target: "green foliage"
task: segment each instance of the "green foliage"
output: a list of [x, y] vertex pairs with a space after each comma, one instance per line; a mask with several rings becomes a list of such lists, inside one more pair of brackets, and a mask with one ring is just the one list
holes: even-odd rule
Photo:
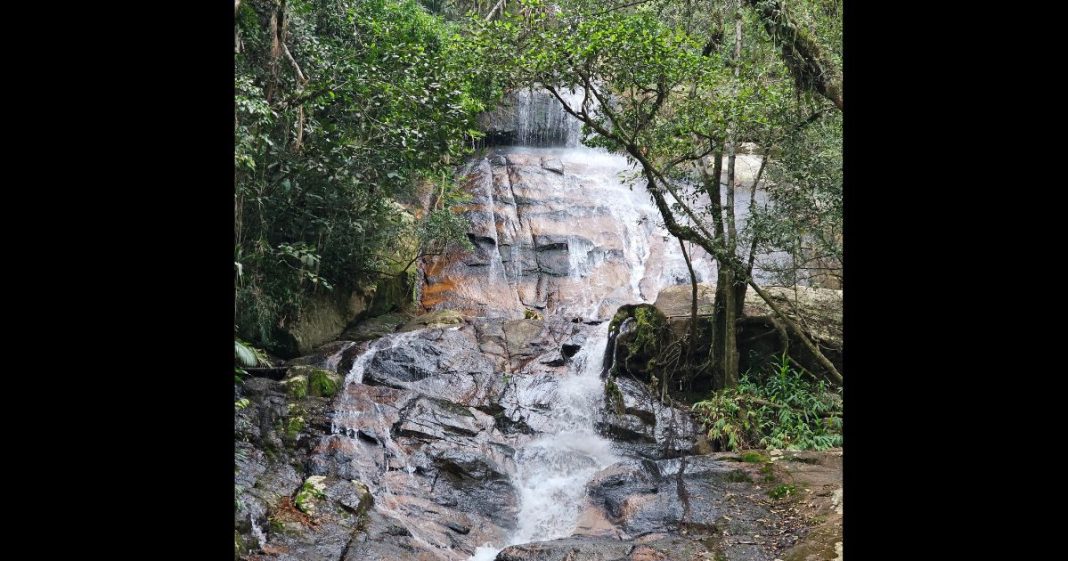
[[246, 367], [266, 366], [270, 366], [270, 360], [265, 352], [239, 339], [235, 339], [235, 361], [238, 365]]
[[[478, 135], [474, 118], [499, 93], [477, 47], [462, 37], [458, 28], [428, 13], [415, 0], [307, 0], [284, 3], [250, 0], [242, 3], [237, 19], [238, 51], [235, 57], [235, 255], [237, 304], [234, 317], [242, 336], [270, 349], [276, 329], [298, 319], [306, 296], [316, 292], [350, 288], [402, 270], [420, 248], [446, 240], [463, 240], [464, 225], [445, 206], [415, 220], [403, 205], [417, 203], [420, 189], [430, 189], [471, 151], [470, 144]], [[270, 31], [271, 21], [285, 22], [280, 45]]]
[[693, 411], [708, 431], [708, 438], [731, 450], [757, 446], [784, 449], [825, 449], [842, 445], [841, 424], [841, 390], [832, 390], [821, 381], [814, 383], [791, 367], [789, 358], [784, 355], [778, 367], [763, 384], [755, 382], [746, 373], [737, 387], [716, 392], [711, 398], [694, 404]]
[[820, 112], [816, 119], [802, 128], [789, 130], [780, 143], [776, 157], [770, 161], [766, 171], [769, 180], [767, 193], [770, 205], [756, 208], [751, 222], [750, 236], [759, 236], [759, 248], [766, 252], [781, 251], [791, 255], [791, 262], [779, 264], [763, 263], [763, 269], [778, 274], [777, 282], [787, 286], [802, 283], [811, 275], [810, 271], [840, 271], [843, 254], [843, 191], [842, 118], [839, 112]]

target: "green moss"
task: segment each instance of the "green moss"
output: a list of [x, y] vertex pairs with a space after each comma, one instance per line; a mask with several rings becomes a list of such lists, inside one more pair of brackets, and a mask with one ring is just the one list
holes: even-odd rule
[[305, 426], [305, 419], [300, 415], [290, 417], [286, 426], [286, 437], [290, 440], [296, 440], [300, 432]]
[[629, 318], [634, 318], [634, 328], [616, 341], [622, 352], [624, 371], [635, 373], [650, 373], [661, 367], [659, 356], [671, 334], [666, 317], [651, 304], [622, 306], [617, 312], [610, 323], [610, 332], [617, 332], [620, 326]]
[[629, 317], [631, 317], [631, 311], [633, 310], [633, 306], [622, 306], [613, 317], [609, 325], [609, 333], [617, 331], [620, 325]]
[[533, 310], [526, 309], [524, 313], [524, 319], [535, 319], [539, 320], [543, 318], [539, 313]]
[[767, 457], [760, 453], [753, 451], [743, 453], [742, 457], [742, 461], [748, 463], [765, 463], [769, 461]]
[[617, 414], [623, 414], [624, 410], [624, 401], [622, 393], [618, 386], [614, 382], [614, 376], [609, 376], [606, 381], [605, 388], [605, 393], [607, 401]]
[[306, 397], [308, 392], [308, 380], [306, 376], [295, 376], [285, 381], [287, 394], [290, 399], [302, 399]]
[[771, 483], [776, 481], [776, 477], [773, 470], [773, 466], [770, 462], [766, 463], [762, 466], [760, 471], [763, 476], [762, 481], [765, 483]]
[[640, 305], [635, 308], [634, 315], [636, 322], [635, 336], [632, 343], [633, 355], [655, 355], [667, 327], [666, 319], [661, 312], [651, 305]]
[[783, 484], [778, 486], [769, 492], [769, 497], [777, 500], [796, 493], [796, 487], [791, 484]]
[[294, 499], [295, 506], [301, 511], [309, 514], [315, 512], [315, 504], [316, 500], [325, 499], [325, 477], [321, 476], [311, 476], [304, 483]]
[[312, 372], [309, 379], [308, 390], [311, 395], [325, 397], [333, 397], [338, 392], [338, 385], [337, 376], [329, 371], [317, 369]]

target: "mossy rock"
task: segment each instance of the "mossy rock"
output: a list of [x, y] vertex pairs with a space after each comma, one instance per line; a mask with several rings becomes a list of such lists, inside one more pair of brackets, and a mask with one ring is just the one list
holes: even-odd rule
[[281, 381], [285, 384], [287, 396], [291, 399], [302, 399], [306, 397], [308, 393], [308, 377], [304, 375], [296, 375]]
[[[622, 306], [614, 316], [610, 324], [610, 333], [617, 333], [614, 364], [617, 372], [625, 372], [636, 376], [643, 381], [649, 381], [657, 367], [657, 357], [673, 338], [666, 316], [652, 305], [641, 304]], [[630, 317], [634, 320], [624, 333], [618, 333], [621, 327]]]
[[343, 340], [360, 342], [377, 339], [383, 336], [394, 332], [400, 327], [412, 319], [412, 314], [398, 313], [388, 313], [383, 315], [362, 320], [345, 330], [339, 338]]
[[309, 396], [326, 397], [332, 397], [337, 394], [343, 383], [343, 377], [332, 371], [305, 365], [297, 365], [289, 368], [286, 373], [286, 378], [282, 381], [286, 386], [287, 395], [291, 399], [298, 400]]
[[622, 392], [616, 384], [615, 384], [613, 376], [609, 375], [606, 379], [605, 388], [605, 392], [606, 402], [615, 413], [621, 415], [624, 413], [624, 398]]
[[337, 394], [341, 385], [342, 381], [340, 376], [328, 370], [316, 369], [311, 374], [308, 381], [308, 394], [313, 396], [324, 397], [332, 397]]
[[289, 417], [285, 429], [286, 438], [295, 442], [299, 434], [304, 428], [306, 424], [304, 417], [299, 415]]
[[318, 502], [325, 499], [325, 484], [326, 476], [310, 476], [304, 483], [294, 499], [295, 506], [300, 510], [308, 514], [313, 514], [316, 510]]

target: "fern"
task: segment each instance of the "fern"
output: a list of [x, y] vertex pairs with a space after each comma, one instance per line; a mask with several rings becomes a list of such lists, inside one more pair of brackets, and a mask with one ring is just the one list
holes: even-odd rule
[[694, 403], [693, 410], [708, 431], [708, 438], [728, 451], [756, 447], [790, 449], [824, 449], [842, 446], [841, 419], [842, 401], [840, 391], [827, 388], [823, 382], [814, 383], [792, 368], [789, 357], [784, 355], [775, 369], [763, 384], [757, 383], [746, 373], [737, 387], [716, 392], [707, 400]]

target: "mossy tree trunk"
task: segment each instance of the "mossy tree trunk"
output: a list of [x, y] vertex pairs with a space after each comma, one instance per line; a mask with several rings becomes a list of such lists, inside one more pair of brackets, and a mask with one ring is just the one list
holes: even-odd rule
[[804, 28], [791, 19], [790, 14], [782, 0], [747, 0], [748, 5], [754, 8], [770, 37], [780, 48], [783, 60], [793, 76], [798, 87], [820, 95], [831, 101], [840, 111], [844, 108], [841, 71], [818, 41]]

